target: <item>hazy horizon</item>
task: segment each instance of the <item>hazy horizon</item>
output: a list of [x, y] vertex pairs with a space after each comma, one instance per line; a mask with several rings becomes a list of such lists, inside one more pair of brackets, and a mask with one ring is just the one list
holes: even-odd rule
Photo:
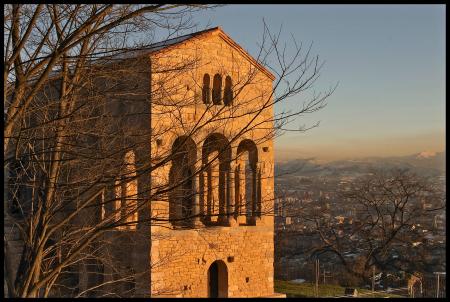
[[430, 149], [420, 151], [412, 152], [408, 152], [400, 154], [388, 155], [389, 154], [383, 155], [379, 154], [369, 155], [363, 155], [349, 156], [345, 155], [333, 156], [329, 156], [328, 154], [324, 156], [320, 156], [320, 154], [307, 154], [303, 153], [301, 149], [293, 148], [282, 149], [275, 150], [275, 154], [274, 158], [275, 162], [285, 162], [298, 159], [310, 159], [320, 163], [324, 163], [342, 160], [357, 160], [371, 158], [385, 158], [398, 157], [409, 156], [418, 154], [423, 153], [434, 153], [438, 154], [446, 151], [445, 148], [439, 151], [435, 151]]
[[[377, 139], [363, 138], [347, 138], [346, 140], [337, 142], [323, 142], [312, 133], [304, 133], [303, 136], [294, 137], [294, 141], [297, 139], [303, 142], [303, 146], [275, 146], [275, 160], [280, 161], [296, 159], [314, 158], [320, 161], [330, 161], [348, 159], [357, 159], [371, 157], [384, 157], [407, 156], [423, 152], [445, 152], [445, 131], [440, 132], [426, 133], [420, 135], [400, 136], [386, 135], [386, 137]], [[360, 145], [358, 149], [353, 148], [356, 145]], [[308, 131], [314, 131], [314, 129]]]

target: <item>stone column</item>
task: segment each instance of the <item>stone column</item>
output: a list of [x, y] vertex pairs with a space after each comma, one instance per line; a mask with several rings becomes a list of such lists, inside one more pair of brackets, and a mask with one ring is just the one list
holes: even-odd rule
[[192, 223], [193, 227], [200, 227], [204, 225], [201, 221], [200, 216], [200, 197], [199, 182], [199, 178], [201, 175], [201, 173], [198, 174], [193, 176], [192, 183], [192, 189], [194, 196], [192, 213], [194, 217], [193, 216]]
[[238, 164], [236, 164], [233, 170], [233, 174], [234, 178], [232, 186], [233, 184], [234, 199], [233, 197], [234, 205], [233, 214], [236, 221], [237, 222], [239, 215], [239, 173]]
[[234, 165], [231, 165], [230, 169], [227, 174], [226, 192], [227, 212], [227, 221], [229, 226], [234, 226], [236, 225], [236, 221], [234, 216], [235, 208], [235, 189], [234, 182], [235, 184], [234, 177]]
[[256, 196], [256, 212], [257, 210], [256, 225], [260, 225], [263, 221], [262, 208], [262, 195], [261, 197], [262, 191], [262, 179], [263, 167], [262, 169], [263, 164], [262, 162], [258, 162], [256, 171], [257, 171], [256, 175], [257, 179]]
[[246, 179], [245, 170], [245, 166], [241, 161], [238, 167], [238, 187], [239, 187], [237, 199], [238, 202], [237, 221], [240, 224], [247, 224], [246, 217], [247, 206], [246, 203], [247, 203], [246, 196], [246, 188], [245, 183]]
[[219, 194], [219, 210], [218, 223], [222, 225], [226, 225], [228, 224], [227, 213], [227, 193], [226, 195], [227, 189], [227, 183], [228, 175], [227, 171], [223, 171], [219, 170], [219, 180], [218, 184]]
[[211, 221], [212, 207], [212, 178], [211, 180], [212, 176], [211, 166], [206, 167], [206, 173], [202, 174], [204, 175], [204, 184], [205, 184], [204, 188], [206, 196], [206, 205], [207, 211], [205, 219], [205, 223], [210, 223]]
[[252, 190], [251, 211], [250, 224], [254, 225], [255, 223], [256, 225], [257, 215], [257, 210], [258, 194], [257, 190], [258, 182], [257, 183], [258, 167], [259, 167], [258, 163], [255, 163], [255, 165], [252, 170]]
[[261, 169], [262, 163], [260, 162], [258, 162], [256, 166], [256, 184], [257, 182], [256, 191], [256, 208], [257, 216], [260, 217], [261, 217], [262, 206], [261, 191], [261, 177], [262, 172]]
[[257, 205], [257, 167], [255, 164], [255, 168], [252, 173], [252, 206], [251, 204], [252, 212], [252, 216], [254, 216], [256, 215]]
[[204, 174], [206, 174], [202, 171], [203, 172], [200, 172], [198, 176], [199, 180], [199, 203], [200, 219], [204, 224], [205, 222], [205, 211], [206, 203], [205, 186], [206, 188], [205, 182], [205, 178]]

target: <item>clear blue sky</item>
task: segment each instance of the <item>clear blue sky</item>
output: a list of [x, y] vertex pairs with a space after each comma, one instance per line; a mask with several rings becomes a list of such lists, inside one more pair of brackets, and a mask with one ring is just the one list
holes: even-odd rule
[[283, 25], [284, 38], [288, 41], [291, 33], [298, 41], [306, 43], [314, 42], [313, 51], [326, 61], [322, 74], [315, 88], [321, 91], [339, 82], [339, 87], [329, 99], [327, 107], [321, 111], [298, 120], [297, 124], [311, 124], [320, 119], [320, 127], [304, 133], [287, 133], [276, 140], [276, 156], [281, 157], [289, 153], [299, 157], [314, 156], [320, 159], [328, 159], [376, 155], [385, 156], [410, 154], [426, 150], [442, 151], [445, 147], [445, 5], [229, 5], [194, 15], [200, 30], [207, 27], [219, 26], [251, 54], [255, 54], [262, 35], [262, 18], [276, 31]]

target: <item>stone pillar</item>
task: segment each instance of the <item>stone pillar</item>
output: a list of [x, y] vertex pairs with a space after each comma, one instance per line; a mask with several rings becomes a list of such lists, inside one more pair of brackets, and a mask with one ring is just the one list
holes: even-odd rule
[[206, 173], [204, 173], [204, 185], [205, 183], [204, 189], [206, 196], [206, 205], [207, 211], [205, 219], [205, 223], [207, 223], [211, 222], [212, 206], [212, 175], [211, 166], [206, 167]]
[[[215, 154], [210, 154], [208, 159], [210, 163], [208, 167], [208, 174], [209, 172], [208, 181], [209, 202], [210, 214], [210, 221], [213, 225], [219, 223], [221, 211], [221, 206], [220, 201], [224, 199], [223, 194], [225, 193], [221, 190], [221, 186], [223, 186], [223, 176], [221, 176], [220, 165], [218, 158], [213, 160]], [[225, 215], [225, 211], [223, 211], [223, 215]]]
[[256, 224], [257, 225], [261, 224], [263, 222], [262, 207], [262, 195], [261, 197], [262, 191], [262, 179], [263, 167], [262, 169], [263, 163], [258, 161], [256, 171], [257, 171], [256, 175], [257, 179], [256, 196], [256, 209], [257, 213]]
[[238, 194], [237, 199], [238, 203], [237, 216], [237, 222], [240, 224], [245, 224], [247, 223], [246, 218], [246, 211], [247, 207], [246, 202], [246, 191], [245, 180], [246, 182], [245, 175], [245, 165], [242, 164], [241, 160], [237, 170], [238, 184]]
[[234, 165], [231, 165], [230, 169], [227, 174], [226, 192], [227, 212], [227, 221], [229, 226], [234, 226], [236, 225], [236, 221], [234, 216], [235, 212], [235, 189], [234, 182], [235, 184], [234, 177]]
[[235, 218], [236, 222], [238, 220], [239, 212], [239, 172], [238, 165], [237, 163], [233, 170], [234, 182], [233, 181], [234, 200], [234, 210], [233, 214]]
[[262, 174], [261, 170], [261, 166], [262, 166], [261, 162], [258, 162], [256, 165], [256, 208], [257, 216], [260, 217], [261, 217], [262, 206], [261, 191], [261, 174]]
[[250, 223], [248, 223], [253, 225], [256, 224], [257, 216], [258, 191], [257, 186], [258, 188], [258, 182], [257, 180], [259, 164], [255, 162], [255, 165], [252, 170], [252, 189], [251, 212]]
[[252, 212], [251, 216], [255, 216], [256, 215], [257, 205], [257, 165], [255, 165], [255, 169], [252, 172], [252, 202], [251, 206]]
[[228, 224], [227, 213], [227, 193], [226, 195], [228, 179], [228, 175], [227, 171], [225, 171], [219, 170], [219, 180], [218, 184], [219, 194], [219, 210], [218, 223], [222, 225], [226, 225]]
[[205, 211], [206, 203], [205, 186], [206, 188], [205, 181], [205, 174], [202, 170], [202, 172], [199, 172], [198, 179], [199, 177], [199, 205], [200, 215], [200, 219], [204, 224], [205, 222]]
[[202, 227], [203, 225], [200, 218], [200, 201], [199, 178], [201, 175], [201, 173], [198, 174], [193, 176], [192, 183], [192, 190], [194, 195], [193, 204], [192, 215], [193, 213], [192, 226], [195, 227]]

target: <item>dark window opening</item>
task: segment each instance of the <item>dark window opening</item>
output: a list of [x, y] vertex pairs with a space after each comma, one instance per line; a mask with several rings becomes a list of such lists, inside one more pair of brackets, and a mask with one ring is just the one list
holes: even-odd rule
[[213, 83], [213, 87], [212, 98], [213, 104], [218, 105], [220, 105], [222, 102], [222, 96], [221, 98], [222, 90], [222, 79], [221, 75], [217, 74], [214, 76]]
[[205, 104], [209, 104], [211, 101], [211, 97], [210, 82], [210, 78], [209, 74], [205, 74], [203, 78], [202, 98], [202, 102]]
[[232, 105], [233, 97], [232, 85], [232, 81], [230, 76], [227, 76], [225, 80], [224, 97], [224, 105], [228, 106]]

